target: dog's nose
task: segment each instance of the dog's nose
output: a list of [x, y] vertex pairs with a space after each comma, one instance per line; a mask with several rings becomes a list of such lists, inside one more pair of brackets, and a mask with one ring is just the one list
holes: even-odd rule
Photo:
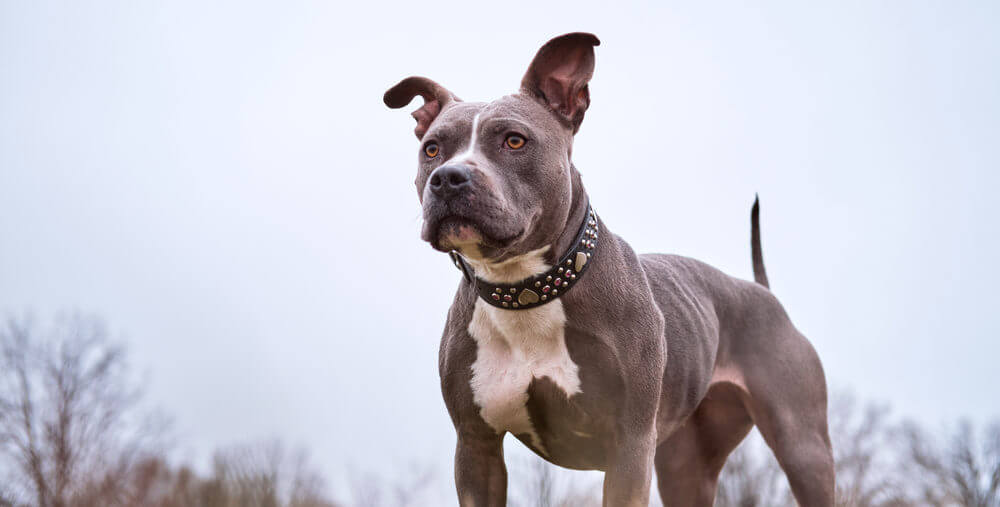
[[458, 193], [471, 185], [471, 171], [466, 165], [445, 165], [438, 168], [431, 173], [429, 184], [432, 192], [439, 197], [444, 197]]

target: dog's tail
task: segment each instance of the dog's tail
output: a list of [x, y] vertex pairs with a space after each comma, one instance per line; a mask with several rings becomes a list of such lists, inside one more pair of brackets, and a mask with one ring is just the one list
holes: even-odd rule
[[759, 219], [759, 198], [755, 193], [755, 199], [751, 213], [751, 244], [754, 280], [765, 287], [769, 287], [769, 284], [764, 265], [761, 245]]

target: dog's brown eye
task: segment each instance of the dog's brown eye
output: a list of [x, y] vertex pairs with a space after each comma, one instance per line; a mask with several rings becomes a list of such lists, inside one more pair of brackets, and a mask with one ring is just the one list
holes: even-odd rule
[[515, 150], [519, 149], [523, 147], [526, 141], [523, 137], [515, 134], [511, 134], [506, 139], [506, 143], [510, 148]]
[[424, 147], [424, 152], [428, 157], [433, 158], [438, 154], [439, 150], [437, 143], [430, 143]]

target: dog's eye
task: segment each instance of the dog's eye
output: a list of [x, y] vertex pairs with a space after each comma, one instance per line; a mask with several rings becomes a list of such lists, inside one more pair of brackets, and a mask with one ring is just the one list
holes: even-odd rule
[[526, 141], [524, 138], [516, 134], [510, 134], [506, 139], [506, 143], [509, 148], [516, 150], [521, 148], [525, 145]]
[[427, 156], [431, 158], [436, 157], [439, 151], [438, 145], [435, 143], [429, 143], [424, 147], [424, 151]]

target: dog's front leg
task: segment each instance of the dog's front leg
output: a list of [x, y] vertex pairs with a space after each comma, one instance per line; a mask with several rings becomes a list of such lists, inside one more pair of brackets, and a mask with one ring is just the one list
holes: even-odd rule
[[[614, 436], [605, 473], [603, 493], [605, 507], [648, 506], [657, 439], [657, 429], [656, 420], [663, 386], [661, 380], [667, 358], [666, 344], [661, 338], [664, 332], [664, 320], [661, 313], [652, 307], [643, 312], [648, 318], [635, 322], [631, 334], [624, 330], [617, 336], [620, 347], [618, 357], [622, 364], [616, 369], [620, 373], [624, 391], [616, 410], [617, 417], [614, 430]], [[651, 299], [648, 304], [653, 307]]]
[[613, 458], [605, 474], [603, 491], [604, 495], [603, 505], [607, 507], [621, 507], [644, 506], [648, 505], [651, 485], [651, 477], [655, 452], [655, 432], [651, 428], [638, 434], [625, 435], [619, 438]]
[[502, 507], [506, 505], [507, 474], [503, 457], [502, 436], [464, 435], [459, 433], [455, 458], [455, 477], [460, 507]]

